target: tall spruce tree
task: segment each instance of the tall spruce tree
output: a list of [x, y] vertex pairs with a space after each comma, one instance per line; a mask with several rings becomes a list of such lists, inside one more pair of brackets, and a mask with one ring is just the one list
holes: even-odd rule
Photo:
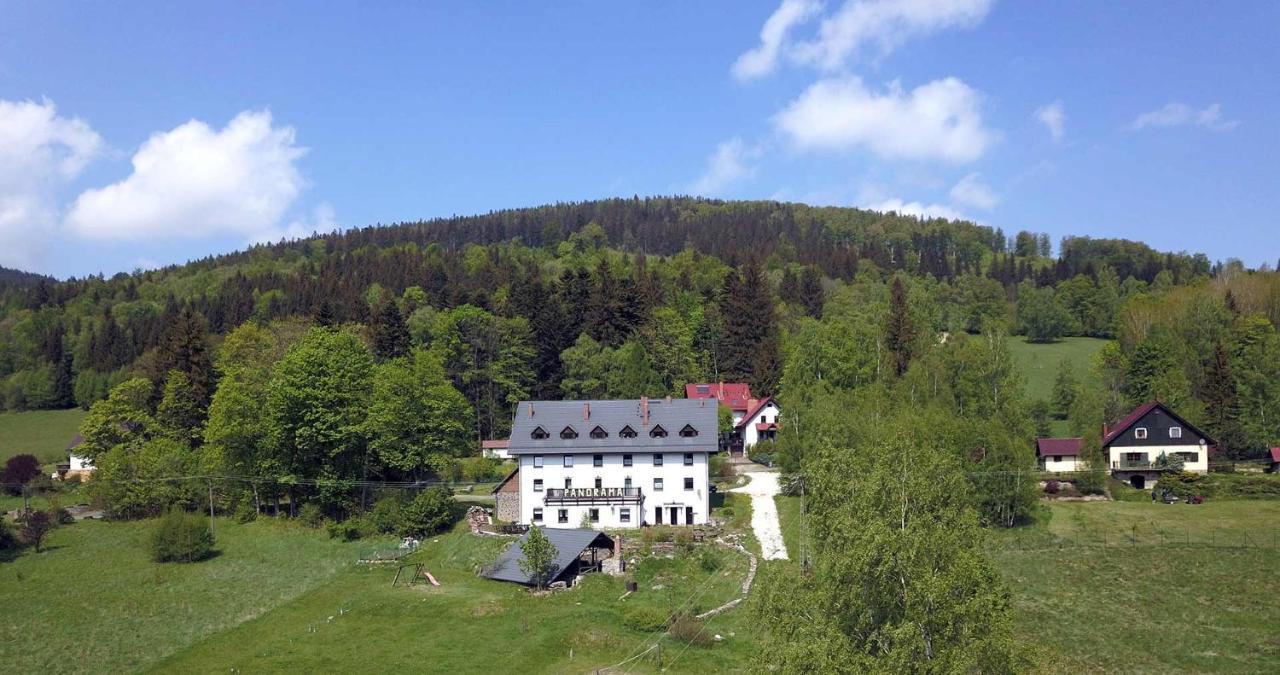
[[386, 299], [379, 310], [374, 316], [370, 327], [372, 336], [372, 343], [374, 355], [381, 360], [387, 360], [408, 355], [411, 342], [408, 327], [399, 309], [398, 304], [394, 299]]
[[203, 316], [186, 305], [175, 314], [164, 330], [156, 355], [151, 380], [157, 384], [155, 401], [159, 398], [162, 386], [171, 371], [178, 371], [187, 376], [192, 391], [202, 410], [207, 407], [213, 392], [213, 368], [207, 342], [207, 325]]
[[894, 374], [900, 378], [907, 370], [913, 356], [915, 336], [915, 330], [908, 305], [907, 293], [900, 277], [895, 276], [891, 285], [889, 313], [885, 332], [886, 346], [890, 354]]
[[760, 394], [772, 393], [780, 377], [779, 366], [780, 361], [778, 333], [773, 298], [768, 285], [768, 281], [758, 260], [753, 258], [744, 265], [740, 274], [730, 273], [727, 277], [721, 304], [722, 308], [724, 337], [721, 341], [721, 373], [724, 379], [749, 382]]
[[810, 266], [805, 268], [804, 272], [800, 281], [799, 290], [800, 300], [809, 316], [820, 319], [825, 301], [825, 292], [822, 285], [821, 273], [816, 267]]
[[1234, 458], [1242, 458], [1248, 455], [1240, 422], [1240, 407], [1237, 386], [1226, 348], [1223, 343], [1219, 341], [1206, 365], [1202, 387], [1209, 432], [1214, 435], [1219, 445], [1219, 450]]

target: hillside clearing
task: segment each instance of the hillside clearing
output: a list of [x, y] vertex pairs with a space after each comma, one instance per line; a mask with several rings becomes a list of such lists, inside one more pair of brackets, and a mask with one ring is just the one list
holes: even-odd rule
[[77, 434], [79, 426], [87, 412], [77, 408], [62, 410], [44, 410], [0, 413], [0, 463], [13, 455], [26, 453], [33, 454], [43, 463], [65, 462], [67, 448]]
[[[1028, 402], [1039, 399], [1050, 402], [1059, 364], [1065, 359], [1072, 363], [1077, 382], [1092, 384], [1092, 358], [1108, 340], [1084, 337], [1068, 337], [1053, 343], [1029, 343], [1021, 336], [1009, 336], [1007, 343], [1017, 368], [1025, 381], [1025, 391]], [[1066, 421], [1054, 419], [1052, 423], [1052, 433], [1056, 436], [1065, 436], [1068, 432]]]

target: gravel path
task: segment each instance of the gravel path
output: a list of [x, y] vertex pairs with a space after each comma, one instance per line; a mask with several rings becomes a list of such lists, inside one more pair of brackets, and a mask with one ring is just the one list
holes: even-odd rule
[[754, 465], [742, 471], [750, 479], [746, 485], [728, 491], [750, 494], [752, 506], [752, 529], [761, 546], [762, 557], [767, 560], [788, 560], [788, 554], [782, 537], [776, 504], [774, 498], [780, 491], [778, 474]]

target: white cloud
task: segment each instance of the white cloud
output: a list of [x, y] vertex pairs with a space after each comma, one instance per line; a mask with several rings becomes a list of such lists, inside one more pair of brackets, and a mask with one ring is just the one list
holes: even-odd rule
[[1139, 115], [1131, 124], [1132, 130], [1139, 130], [1148, 127], [1169, 127], [1189, 125], [1200, 126], [1215, 131], [1230, 131], [1241, 123], [1237, 120], [1222, 120], [1221, 103], [1215, 103], [1201, 110], [1197, 110], [1186, 104], [1178, 102], [1172, 102], [1159, 109]]
[[81, 236], [94, 239], [147, 240], [194, 238], [227, 233], [239, 234], [251, 239], [275, 232], [283, 215], [306, 184], [294, 163], [307, 151], [295, 144], [295, 131], [290, 127], [273, 127], [271, 113], [246, 111], [237, 116], [220, 132], [195, 119], [167, 132], [153, 134], [132, 157], [133, 173], [120, 182], [80, 194], [66, 218], [68, 225]]
[[961, 204], [984, 210], [989, 210], [995, 207], [999, 202], [999, 197], [991, 187], [981, 181], [979, 173], [970, 173], [964, 177], [951, 188], [949, 195], [952, 201]]
[[849, 61], [856, 58], [867, 43], [877, 44], [882, 55], [887, 54], [910, 38], [927, 35], [950, 28], [970, 28], [980, 23], [990, 10], [995, 0], [848, 0], [836, 13], [823, 21], [815, 38], [795, 46], [792, 52], [793, 59], [830, 71], [839, 70]]
[[869, 91], [858, 77], [849, 76], [818, 81], [774, 118], [775, 126], [800, 150], [850, 150], [865, 147], [881, 157], [893, 159], [938, 159], [954, 163], [970, 162], [980, 157], [998, 136], [983, 126], [980, 110], [981, 95], [956, 78], [936, 80], [906, 93], [895, 80], [884, 94]]
[[322, 202], [313, 209], [310, 219], [294, 219], [286, 227], [268, 229], [251, 235], [248, 242], [252, 244], [277, 242], [281, 240], [292, 240], [308, 237], [314, 234], [325, 234], [338, 229], [339, 225], [333, 206], [327, 202]]
[[0, 265], [29, 267], [57, 221], [56, 189], [79, 174], [102, 151], [102, 139], [83, 120], [58, 116], [55, 105], [47, 100], [37, 103], [30, 101], [15, 102], [0, 100]]
[[1054, 141], [1061, 141], [1064, 136], [1065, 130], [1065, 112], [1062, 102], [1059, 100], [1037, 109], [1034, 114], [1035, 118], [1045, 126], [1049, 131]]
[[761, 154], [760, 148], [747, 146], [741, 139], [736, 137], [719, 144], [708, 160], [706, 170], [691, 186], [691, 191], [698, 195], [714, 195], [722, 193], [729, 185], [753, 176], [756, 170], [755, 162]]
[[964, 216], [954, 209], [948, 206], [939, 204], [923, 204], [917, 201], [907, 202], [899, 198], [891, 198], [867, 205], [862, 208], [884, 212], [895, 212], [901, 215], [908, 215], [923, 218], [942, 218], [954, 220], [965, 220]]
[[822, 5], [816, 0], [784, 0], [766, 21], [760, 32], [760, 45], [740, 55], [733, 65], [732, 72], [738, 80], [746, 80], [772, 73], [775, 69], [782, 49], [792, 28], [804, 23], [816, 15]]

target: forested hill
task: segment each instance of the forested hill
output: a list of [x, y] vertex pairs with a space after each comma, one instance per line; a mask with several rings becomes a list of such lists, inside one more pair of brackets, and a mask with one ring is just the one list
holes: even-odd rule
[[[679, 395], [685, 381], [746, 379], [761, 393], [784, 392], [789, 359], [811, 335], [806, 321], [850, 321], [854, 305], [863, 324], [881, 326], [892, 280], [904, 283], [915, 315], [909, 343], [928, 344], [931, 336], [1006, 329], [1042, 341], [1068, 334], [1118, 338], [1119, 356], [1163, 359], [1141, 367], [1141, 387], [1112, 379], [1113, 401], [1156, 393], [1205, 400], [1205, 357], [1220, 344], [1235, 350], [1239, 329], [1237, 317], [1256, 317], [1272, 328], [1280, 319], [1280, 294], [1275, 275], [1212, 264], [1201, 254], [1158, 252], [1138, 242], [1068, 237], [1054, 249], [1046, 234], [1012, 233], [971, 223], [766, 201], [730, 202], [685, 198], [634, 198], [571, 203], [353, 230], [276, 244], [145, 272], [0, 289], [0, 396], [6, 409], [88, 406], [131, 376], [152, 381], [154, 405], [170, 372], [185, 372], [198, 394], [198, 419], [202, 419], [222, 374], [212, 366], [224, 335], [246, 324], [268, 328], [283, 351], [298, 340], [308, 325], [353, 326], [379, 359], [415, 348], [430, 350], [476, 414], [472, 437], [500, 437], [509, 421], [511, 403], [523, 397]], [[883, 357], [888, 338], [878, 333], [858, 350]], [[847, 340], [854, 327], [825, 327]], [[844, 374], [865, 383], [862, 369]]]
[[0, 266], [0, 289], [10, 287], [19, 287], [30, 286], [41, 282], [52, 283], [56, 281], [50, 277], [34, 273], [27, 272], [20, 270], [7, 268]]

